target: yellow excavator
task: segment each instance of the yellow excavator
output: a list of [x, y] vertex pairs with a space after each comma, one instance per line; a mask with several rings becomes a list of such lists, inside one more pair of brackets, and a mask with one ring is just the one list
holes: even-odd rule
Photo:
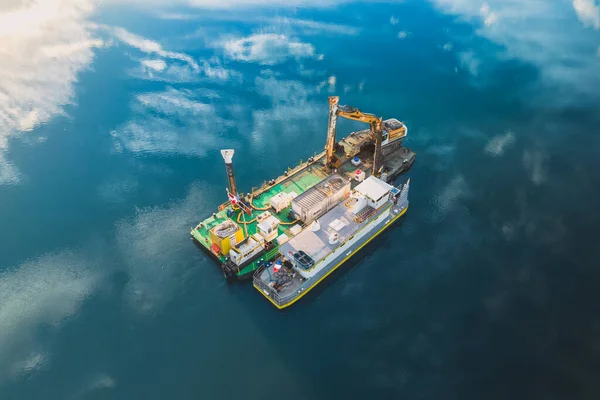
[[395, 119], [389, 119], [385, 121], [381, 118], [369, 113], [365, 113], [354, 107], [339, 105], [339, 96], [329, 96], [329, 103], [330, 108], [329, 115], [328, 135], [325, 148], [327, 164], [330, 168], [338, 168], [342, 161], [335, 155], [336, 147], [336, 124], [338, 116], [348, 119], [368, 123], [370, 127], [371, 136], [375, 146], [373, 161], [372, 175], [379, 176], [382, 168], [383, 160], [382, 148], [389, 145], [393, 142], [399, 144], [401, 139], [407, 136], [407, 128], [403, 123]]

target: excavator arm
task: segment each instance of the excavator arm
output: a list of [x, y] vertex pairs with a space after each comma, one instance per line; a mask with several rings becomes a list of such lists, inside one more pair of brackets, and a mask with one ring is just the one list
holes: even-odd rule
[[330, 109], [327, 141], [325, 145], [327, 162], [328, 166], [338, 168], [340, 161], [335, 154], [336, 132], [336, 127], [337, 117], [340, 116], [347, 119], [368, 123], [375, 142], [375, 149], [372, 174], [378, 175], [382, 165], [382, 156], [381, 152], [382, 138], [382, 119], [372, 114], [362, 112], [356, 108], [348, 106], [338, 105], [339, 100], [339, 96], [330, 96], [329, 101]]
[[347, 106], [343, 106], [339, 105], [338, 108], [338, 115], [343, 117], [347, 119], [368, 123], [373, 125], [381, 119], [372, 114], [362, 112], [358, 109], [354, 107]]

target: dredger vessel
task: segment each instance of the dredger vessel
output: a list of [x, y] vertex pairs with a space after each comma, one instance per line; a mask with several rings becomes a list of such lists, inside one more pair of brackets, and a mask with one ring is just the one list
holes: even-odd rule
[[[283, 308], [293, 303], [372, 239], [404, 214], [408, 205], [408, 182], [396, 188], [388, 183], [411, 167], [415, 159], [415, 153], [403, 146], [408, 130], [404, 123], [394, 118], [386, 120], [353, 107], [339, 105], [339, 97], [332, 95], [329, 99], [329, 122], [325, 150], [270, 180], [244, 194], [237, 191], [232, 162], [234, 149], [221, 150], [229, 181], [228, 200], [218, 207], [218, 211], [190, 230], [193, 240], [213, 256], [228, 279], [248, 279], [253, 277], [254, 286], [278, 308]], [[336, 142], [336, 124], [338, 117], [369, 123], [369, 129], [352, 133]]]

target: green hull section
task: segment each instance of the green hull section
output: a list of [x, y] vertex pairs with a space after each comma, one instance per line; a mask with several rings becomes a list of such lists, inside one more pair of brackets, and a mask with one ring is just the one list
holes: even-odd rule
[[[289, 230], [295, 223], [288, 218], [291, 209], [290, 205], [277, 214], [272, 208], [269, 209], [271, 198], [281, 192], [287, 193], [294, 192], [299, 195], [324, 179], [327, 175], [323, 173], [321, 164], [310, 166], [265, 190], [252, 200], [252, 215], [245, 214], [241, 210], [232, 208], [229, 203], [225, 203], [224, 207], [215, 214], [201, 222], [196, 228], [192, 229], [191, 234], [196, 241], [210, 252], [222, 263], [226, 262], [226, 257], [222, 255], [216, 255], [211, 249], [210, 230], [230, 218], [237, 223], [243, 229], [247, 229], [247, 234], [252, 235], [257, 233], [256, 217], [268, 209], [272, 215], [278, 218], [281, 223], [278, 228], [278, 235], [285, 233], [291, 237]], [[241, 267], [235, 274], [239, 277], [253, 273], [258, 267], [258, 262], [262, 259], [270, 260], [277, 255], [278, 247], [276, 246], [249, 264]]]

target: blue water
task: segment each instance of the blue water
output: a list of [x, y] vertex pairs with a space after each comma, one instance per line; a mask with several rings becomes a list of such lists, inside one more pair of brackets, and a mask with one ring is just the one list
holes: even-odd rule
[[[442, 399], [597, 399], [600, 395], [599, 238], [600, 10], [594, 0], [529, 2], [442, 0], [375, 3], [296, 1], [285, 4], [253, 1], [146, 2], [52, 0], [38, 3], [10, 1], [0, 9], [0, 99], [0, 399], [322, 399], [343, 398]], [[341, 95], [341, 102], [386, 117], [398, 117], [410, 127], [406, 145], [417, 153], [417, 163], [400, 181], [411, 177], [410, 209], [405, 218], [358, 254], [329, 280], [288, 311], [278, 312], [248, 284], [227, 284], [215, 264], [189, 240], [189, 230], [225, 199], [226, 176], [219, 149], [234, 148], [237, 183], [246, 192], [324, 147], [327, 118], [327, 95]], [[364, 126], [339, 121], [341, 136]]]

